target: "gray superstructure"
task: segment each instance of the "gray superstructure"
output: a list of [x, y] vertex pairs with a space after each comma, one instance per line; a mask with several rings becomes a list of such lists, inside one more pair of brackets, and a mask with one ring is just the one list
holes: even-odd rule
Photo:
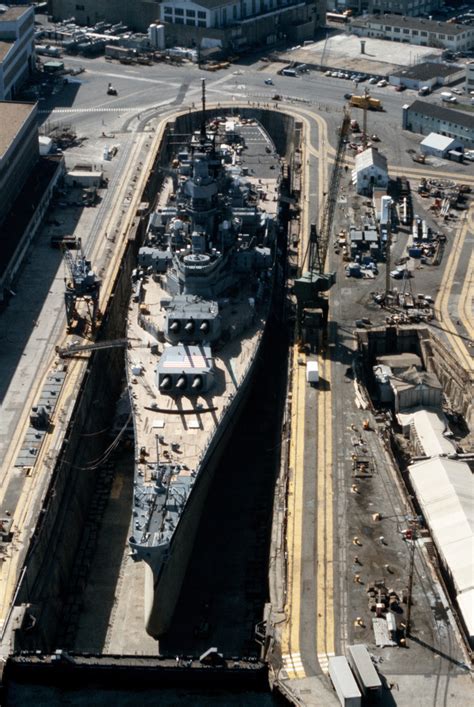
[[164, 633], [169, 625], [193, 544], [194, 536], [222, 441], [229, 432], [248, 387], [270, 311], [274, 279], [280, 178], [279, 160], [271, 140], [259, 124], [234, 118], [209, 122], [178, 149], [148, 222], [146, 241], [139, 252], [128, 322], [127, 374], [134, 422], [136, 456], [133, 510], [130, 544], [133, 558], [146, 562], [145, 619], [147, 631], [156, 637]]

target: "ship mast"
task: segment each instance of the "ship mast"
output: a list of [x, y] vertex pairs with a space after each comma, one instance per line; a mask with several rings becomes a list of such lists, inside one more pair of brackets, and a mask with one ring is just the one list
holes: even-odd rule
[[202, 118], [200, 132], [201, 138], [201, 142], [205, 143], [206, 137], [206, 120], [205, 116], [206, 106], [206, 82], [205, 78], [201, 78], [202, 94]]

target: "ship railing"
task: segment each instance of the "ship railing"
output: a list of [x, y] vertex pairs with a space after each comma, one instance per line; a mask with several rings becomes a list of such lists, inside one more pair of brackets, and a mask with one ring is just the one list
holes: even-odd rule
[[[218, 417], [217, 427], [224, 418], [234, 398], [234, 393], [230, 393], [227, 401], [223, 406], [221, 413]], [[243, 373], [241, 377], [240, 384], [241, 385], [248, 374], [254, 362], [254, 357], [250, 355], [246, 363]], [[211, 444], [214, 436], [210, 434], [205, 444], [199, 457], [199, 462], [202, 462], [206, 455]], [[262, 336], [262, 333], [259, 333], [257, 339], [257, 345]]]

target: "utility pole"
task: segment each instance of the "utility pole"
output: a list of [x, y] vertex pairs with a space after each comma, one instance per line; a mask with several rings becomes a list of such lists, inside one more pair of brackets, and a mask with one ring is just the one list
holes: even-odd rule
[[409, 637], [410, 632], [412, 598], [414, 567], [415, 548], [417, 536], [417, 528], [413, 523], [412, 527], [409, 570], [407, 601], [407, 609], [405, 631], [405, 637]]
[[391, 230], [390, 223], [387, 224], [386, 249], [385, 247], [386, 261], [386, 267], [385, 290], [385, 302], [387, 302], [390, 290], [390, 280], [391, 258]]
[[368, 140], [367, 129], [367, 114], [369, 102], [369, 92], [367, 88], [365, 88], [364, 95], [365, 100], [363, 106], [363, 122], [362, 143], [364, 151], [367, 147]]

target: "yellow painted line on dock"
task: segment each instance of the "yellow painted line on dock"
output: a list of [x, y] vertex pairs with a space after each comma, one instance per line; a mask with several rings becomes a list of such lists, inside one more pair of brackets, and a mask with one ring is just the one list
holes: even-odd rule
[[460, 320], [462, 321], [468, 335], [474, 340], [474, 328], [473, 324], [474, 320], [473, 312], [474, 308], [474, 250], [471, 255], [459, 302], [458, 311]]
[[[474, 370], [474, 362], [463, 340], [458, 334], [451, 318], [448, 307], [450, 295], [463, 249], [464, 243], [469, 230], [472, 230], [472, 223], [474, 211], [474, 207], [471, 206], [466, 216], [460, 229], [456, 234], [449, 258], [446, 267], [445, 273], [440, 291], [436, 300], [435, 308], [445, 329], [448, 338], [451, 344], [454, 354], [458, 356], [464, 368], [472, 374]], [[468, 317], [467, 321], [463, 321], [464, 326], [471, 326], [470, 322], [473, 317]], [[467, 274], [467, 279], [472, 276], [472, 272]], [[459, 301], [459, 304], [462, 300], [462, 295]]]
[[333, 499], [332, 476], [332, 404], [331, 381], [331, 361], [323, 350], [318, 357], [320, 373], [320, 387], [318, 391], [317, 450], [316, 482], [317, 500], [316, 561], [316, 650], [322, 670], [327, 672], [327, 658], [334, 654], [334, 585], [333, 562]]
[[[0, 626], [7, 618], [16, 588], [22, 561], [29, 538], [25, 536], [25, 529], [32, 530], [31, 517], [37, 505], [39, 491], [37, 481], [38, 476], [43, 473], [50, 452], [58, 440], [59, 433], [46, 435], [35, 463], [26, 479], [12, 517], [12, 528], [14, 539], [0, 567]], [[138, 135], [127, 164], [135, 164], [146, 140], [150, 140], [150, 147], [136, 183], [132, 184], [124, 179], [117, 195], [116, 203], [108, 222], [116, 218], [119, 210], [123, 210], [123, 221], [118, 228], [120, 235], [114, 248], [111, 260], [107, 267], [107, 272], [102, 284], [100, 307], [104, 308], [110, 295], [126, 244], [126, 237], [136, 215], [137, 208], [161, 140], [165, 124], [171, 118], [167, 117], [162, 119], [152, 137], [145, 135]], [[85, 361], [73, 360], [68, 363], [68, 371], [57, 402], [53, 419], [55, 424], [70, 400], [75, 400], [81, 377], [87, 365]], [[29, 410], [31, 405], [24, 405], [21, 421], [21, 430], [12, 446], [8, 457], [10, 469], [23, 442], [25, 433], [29, 423]], [[133, 189], [133, 196], [129, 206], [125, 209], [122, 204], [127, 189]], [[52, 352], [43, 380], [48, 376], [56, 355]], [[42, 380], [35, 388], [35, 398], [43, 384]], [[94, 250], [94, 258], [102, 243], [98, 241]]]
[[[282, 651], [284, 658], [283, 664], [289, 678], [304, 677], [305, 673], [300, 658], [299, 646], [300, 636], [301, 582], [303, 502], [304, 441], [305, 431], [305, 366], [298, 363], [299, 360], [305, 361], [305, 356], [299, 353], [296, 345], [293, 352], [292, 389], [291, 428], [289, 463], [288, 518], [288, 588], [286, 612], [287, 620], [283, 634]], [[295, 662], [294, 656], [299, 657]]]

